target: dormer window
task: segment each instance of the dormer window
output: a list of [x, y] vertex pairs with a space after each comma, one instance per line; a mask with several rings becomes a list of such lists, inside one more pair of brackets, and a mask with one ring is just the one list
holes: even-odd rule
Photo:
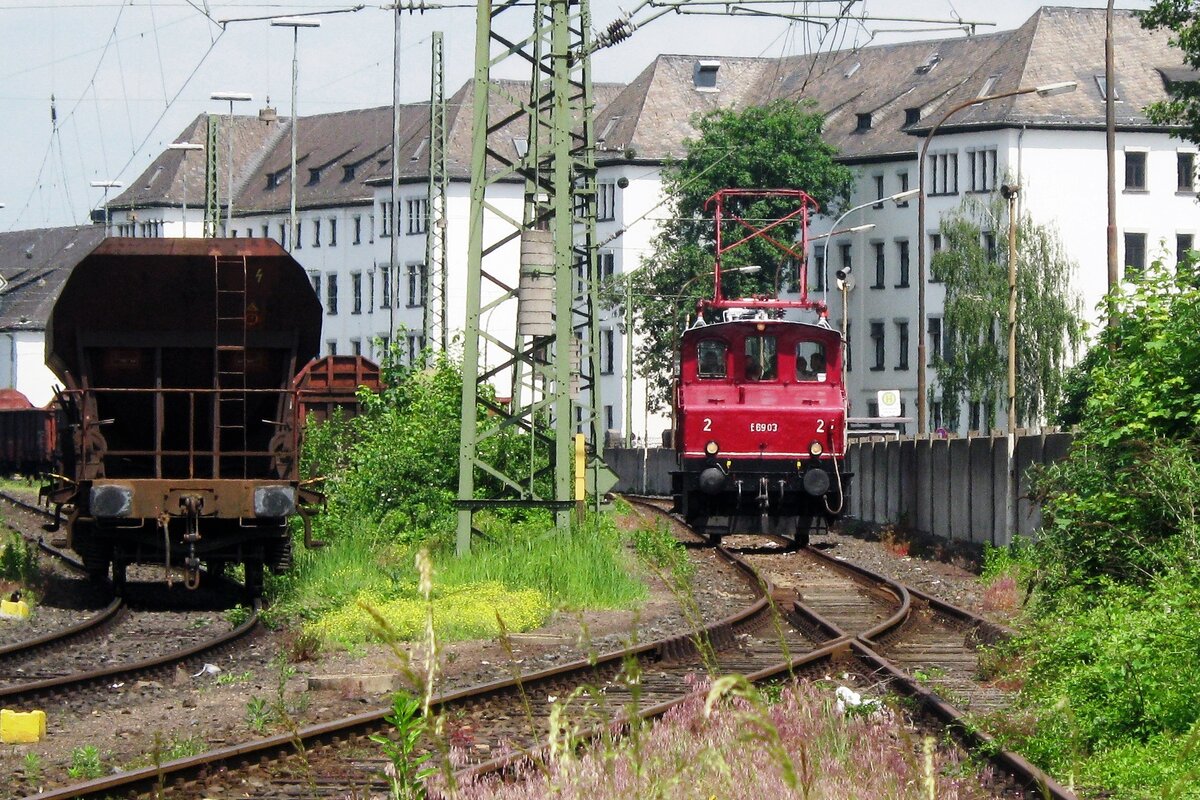
[[904, 126], [910, 126], [916, 124], [921, 120], [921, 110], [919, 107], [905, 108], [905, 119]]
[[926, 60], [926, 61], [915, 69], [915, 74], [928, 74], [940, 61], [940, 54], [934, 51]]
[[343, 176], [342, 181], [345, 182], [353, 181], [355, 179], [356, 171], [356, 165], [352, 164], [343, 165]]
[[856, 118], [857, 122], [856, 127], [856, 131], [865, 131], [871, 129], [872, 125], [872, 114], [868, 112], [869, 113], [857, 113]]
[[1000, 75], [990, 75], [985, 81], [976, 97], [978, 98], [982, 98], [992, 93], [999, 79]]
[[410, 161], [415, 162], [419, 160], [425, 151], [429, 141], [429, 137], [426, 137], [421, 140], [413, 154], [410, 158]]
[[844, 78], [850, 78], [859, 70], [861, 66], [861, 62], [855, 61], [844, 73]]
[[321, 170], [318, 168], [309, 169], [309, 176], [307, 185], [314, 185], [319, 182], [321, 175]]
[[267, 174], [267, 189], [270, 190], [278, 187], [281, 183], [281, 172], [271, 172]]
[[713, 60], [708, 59], [697, 61], [694, 74], [694, 87], [699, 91], [718, 91], [717, 82], [717, 77], [721, 64], [720, 60]]
[[[1094, 76], [1100, 95], [1101, 100], [1107, 100], [1107, 82], [1104, 75], [1100, 74]], [[1113, 98], [1114, 102], [1121, 102], [1119, 91], [1119, 87], [1113, 86]]]

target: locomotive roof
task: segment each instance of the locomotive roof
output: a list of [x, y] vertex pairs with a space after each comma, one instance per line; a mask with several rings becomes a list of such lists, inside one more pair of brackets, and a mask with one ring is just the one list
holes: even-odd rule
[[815, 332], [820, 332], [823, 337], [840, 337], [840, 332], [827, 326], [818, 324], [788, 319], [775, 319], [755, 317], [752, 316], [735, 320], [724, 320], [691, 327], [685, 331], [685, 336], [693, 335], [698, 336], [707, 331], [718, 329], [727, 329], [732, 326], [753, 325], [764, 323], [775, 326], [782, 325], [799, 327], [809, 329]]
[[249, 302], [258, 300], [253, 311], [256, 322], [248, 326], [247, 345], [295, 347], [299, 364], [317, 356], [323, 312], [305, 270], [273, 239], [155, 239], [109, 238], [100, 242], [71, 272], [55, 302], [46, 327], [46, 364], [63, 380], [67, 371], [79, 375], [79, 337], [126, 347], [150, 346], [171, 342], [191, 346], [215, 344], [216, 319], [213, 257], [246, 257], [248, 266]]

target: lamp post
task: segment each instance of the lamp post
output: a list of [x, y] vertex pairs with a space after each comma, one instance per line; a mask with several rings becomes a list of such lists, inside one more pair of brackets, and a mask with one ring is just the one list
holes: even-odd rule
[[929, 145], [940, 126], [956, 113], [966, 108], [993, 100], [1033, 93], [1046, 97], [1074, 91], [1078, 85], [1074, 80], [1032, 87], [1024, 87], [1009, 91], [977, 97], [953, 106], [933, 125], [922, 144], [918, 158], [918, 281], [917, 410], [917, 431], [919, 436], [927, 432], [926, 372], [926, 249], [925, 245], [926, 183], [926, 155]]
[[[181, 159], [183, 165], [186, 165], [186, 158], [188, 152], [205, 150], [204, 145], [196, 143], [184, 142], [175, 142], [168, 145], [168, 149], [182, 152]], [[185, 171], [182, 181], [182, 185], [181, 189], [182, 195], [181, 201], [182, 205], [181, 217], [181, 238], [186, 238], [187, 208], [187, 180]]]
[[114, 180], [109, 180], [105, 181], [91, 181], [90, 185], [95, 188], [103, 188], [103, 197], [105, 226], [104, 231], [106, 238], [109, 234], [109, 209], [107, 201], [107, 193], [110, 188], [121, 188], [124, 183]]
[[294, 250], [297, 236], [297, 179], [296, 175], [297, 163], [297, 111], [298, 55], [298, 32], [300, 28], [312, 28], [321, 27], [319, 21], [306, 17], [282, 17], [271, 19], [270, 24], [276, 27], [290, 27], [293, 31], [293, 52], [291, 106], [291, 143], [289, 179], [290, 191], [288, 250]]
[[1017, 323], [1016, 319], [1017, 297], [1017, 248], [1016, 244], [1017, 234], [1017, 220], [1016, 215], [1018, 194], [1020, 190], [1019, 185], [1005, 184], [1001, 186], [1001, 195], [1008, 201], [1009, 219], [1008, 244], [1008, 305], [1007, 309], [1008, 337], [1007, 412], [1009, 434], [1016, 434], [1016, 333]]
[[232, 236], [233, 196], [234, 192], [233, 185], [233, 106], [235, 102], [247, 102], [253, 99], [251, 94], [239, 92], [218, 92], [210, 93], [210, 99], [229, 102], [229, 118], [227, 128], [227, 160], [228, 164], [227, 173], [227, 215], [226, 236]]

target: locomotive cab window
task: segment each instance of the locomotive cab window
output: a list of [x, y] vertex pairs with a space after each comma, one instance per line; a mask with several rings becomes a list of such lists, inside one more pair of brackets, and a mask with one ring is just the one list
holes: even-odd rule
[[818, 381], [823, 382], [827, 380], [827, 361], [824, 345], [818, 342], [801, 341], [797, 342], [795, 355], [796, 381]]
[[723, 379], [727, 377], [726, 362], [727, 344], [719, 340], [704, 340], [698, 343], [697, 358], [697, 376], [702, 379]]
[[776, 379], [777, 373], [776, 363], [777, 359], [776, 340], [774, 336], [750, 336], [745, 339], [745, 377], [747, 381], [772, 381]]

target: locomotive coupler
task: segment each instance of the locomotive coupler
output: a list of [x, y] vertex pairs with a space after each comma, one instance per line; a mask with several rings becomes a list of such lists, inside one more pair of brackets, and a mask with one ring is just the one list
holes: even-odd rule
[[185, 513], [186, 525], [183, 541], [188, 545], [188, 553], [184, 561], [185, 575], [185, 586], [190, 590], [196, 590], [200, 584], [200, 561], [196, 553], [196, 542], [200, 541], [199, 524], [199, 519], [204, 499], [189, 495], [185, 495], [180, 501]]
[[761, 530], [765, 533], [768, 529], [769, 506], [770, 504], [768, 478], [764, 476], [760, 478], [759, 493], [756, 499], [758, 503], [761, 517]]

